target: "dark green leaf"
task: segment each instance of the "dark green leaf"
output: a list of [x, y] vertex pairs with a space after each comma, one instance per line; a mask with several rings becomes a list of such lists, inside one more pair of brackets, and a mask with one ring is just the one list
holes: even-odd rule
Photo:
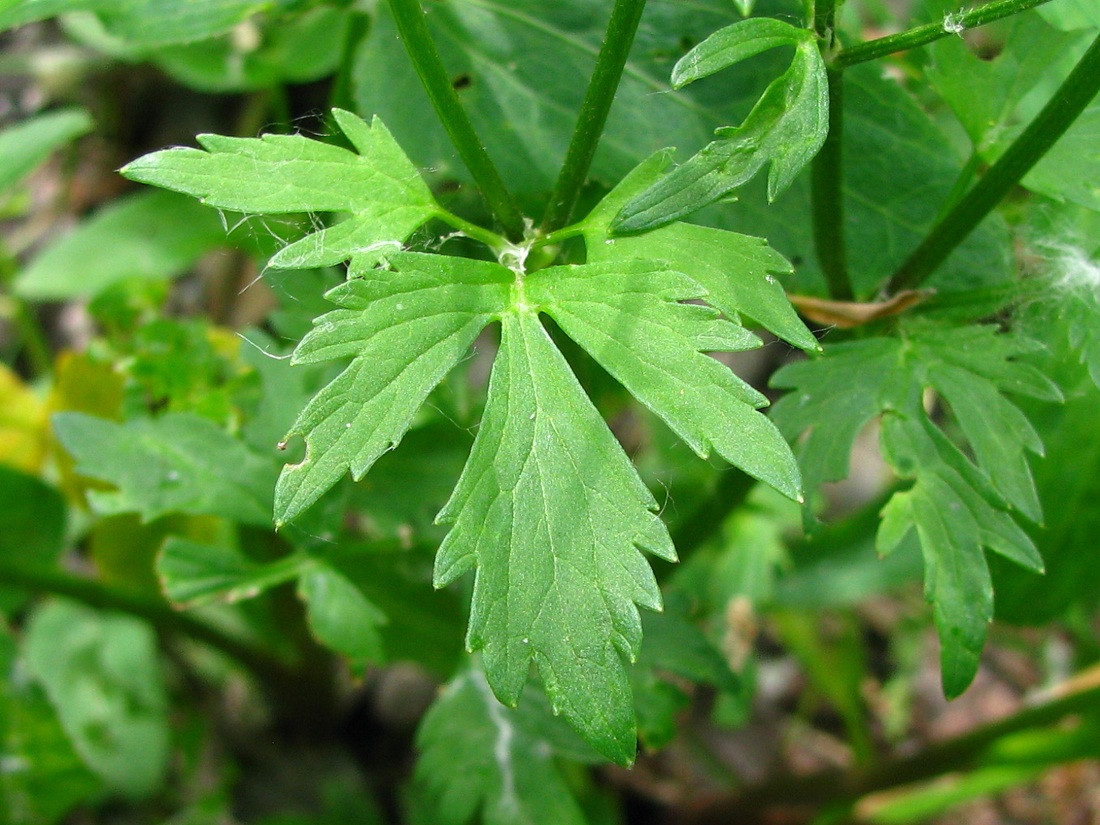
[[387, 622], [386, 616], [368, 600], [361, 590], [339, 571], [323, 563], [315, 562], [302, 569], [297, 592], [307, 605], [307, 616], [311, 630], [321, 643], [352, 660], [353, 666], [360, 669], [364, 664], [384, 661], [383, 643], [377, 627]]

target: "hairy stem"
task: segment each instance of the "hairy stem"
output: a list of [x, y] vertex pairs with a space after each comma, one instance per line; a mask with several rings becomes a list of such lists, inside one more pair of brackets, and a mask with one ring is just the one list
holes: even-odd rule
[[947, 36], [958, 35], [965, 31], [1018, 13], [1046, 3], [1051, 0], [996, 0], [982, 7], [945, 16], [943, 22], [924, 25], [896, 34], [863, 43], [841, 51], [833, 57], [833, 65], [842, 68], [887, 56], [894, 53], [922, 46]]
[[888, 294], [919, 286], [980, 223], [1020, 181], [1074, 122], [1100, 90], [1100, 35], [1078, 63], [1036, 118], [993, 165], [982, 178], [937, 224], [921, 244], [890, 279], [885, 289]]
[[635, 34], [645, 6], [645, 0], [616, 0], [596, 63], [567, 152], [565, 160], [552, 192], [542, 223], [543, 232], [551, 232], [563, 226], [568, 222], [587, 176], [619, 84]]
[[91, 580], [55, 571], [21, 567], [0, 562], [0, 581], [3, 585], [66, 597], [96, 608], [124, 613], [146, 620], [159, 632], [187, 637], [216, 649], [241, 663], [264, 685], [285, 684], [293, 682], [293, 670], [278, 658], [164, 603], [129, 592], [111, 588]]
[[513, 241], [521, 240], [524, 233], [523, 217], [462, 106], [427, 26], [420, 0], [389, 0], [389, 5], [401, 38], [431, 102], [447, 133], [506, 235]]
[[1100, 686], [1094, 682], [1081, 689], [1066, 693], [1045, 703], [1028, 707], [1002, 720], [977, 728], [969, 733], [931, 746], [911, 756], [880, 760], [873, 765], [845, 771], [831, 769], [800, 777], [783, 777], [751, 789], [735, 797], [712, 800], [697, 807], [684, 821], [690, 825], [711, 825], [753, 819], [752, 813], [772, 806], [785, 805], [821, 807], [846, 801], [853, 802], [869, 794], [903, 786], [972, 767], [992, 745], [1011, 734], [1050, 726], [1070, 715], [1095, 709], [1100, 698]]

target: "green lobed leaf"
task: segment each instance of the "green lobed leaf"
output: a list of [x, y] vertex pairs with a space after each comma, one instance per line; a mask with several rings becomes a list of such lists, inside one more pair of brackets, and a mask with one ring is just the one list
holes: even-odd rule
[[[80, 297], [94, 297], [126, 279], [166, 280], [181, 275], [205, 253], [225, 244], [225, 231], [216, 213], [202, 206], [192, 199], [170, 192], [147, 191], [117, 200], [38, 253], [16, 279], [14, 289], [17, 294], [33, 300], [62, 300]], [[101, 254], [109, 247], [111, 255]]]
[[52, 420], [57, 437], [76, 462], [76, 471], [88, 477], [103, 480], [119, 488], [115, 491], [90, 490], [88, 498], [96, 510], [104, 514], [136, 512], [147, 522], [169, 513], [183, 513], [217, 515], [250, 524], [269, 525], [274, 471], [269, 460], [259, 455], [203, 417], [185, 413], [170, 413], [155, 419], [136, 419], [122, 424], [79, 413], [57, 413]]
[[784, 340], [806, 351], [820, 351], [817, 340], [795, 312], [776, 277], [793, 273], [791, 265], [762, 239], [717, 229], [678, 222], [640, 235], [611, 237], [607, 227], [625, 203], [656, 182], [672, 156], [667, 150], [645, 160], [593, 209], [583, 222], [588, 262], [598, 262], [634, 258], [664, 261], [672, 268], [687, 274], [706, 290], [706, 300], [735, 323], [742, 317], [749, 318]]
[[[992, 609], [992, 589], [983, 547], [1032, 570], [1042, 571], [1042, 562], [1032, 542], [1010, 514], [1014, 508], [1036, 521], [1042, 513], [1024, 451], [1041, 452], [1038, 435], [1018, 408], [1003, 397], [1006, 392], [1050, 400], [1061, 398], [1057, 388], [1037, 369], [1015, 360], [1035, 345], [989, 326], [962, 328], [917, 323], [896, 339], [871, 339], [832, 347], [822, 360], [792, 364], [775, 374], [773, 385], [792, 390], [774, 406], [773, 419], [792, 440], [805, 432], [800, 460], [810, 487], [847, 476], [850, 450], [857, 434], [871, 419], [882, 414], [881, 442], [884, 455], [899, 476], [914, 483], [886, 506], [878, 547], [889, 553], [915, 527], [925, 558], [925, 595], [932, 604], [940, 637], [944, 690], [950, 697], [962, 692], [974, 676]], [[970, 460], [931, 421], [922, 403], [925, 389], [935, 390], [950, 408], [976, 459]]]
[[451, 682], [430, 709], [418, 730], [417, 743], [421, 753], [413, 783], [423, 789], [428, 802], [421, 821], [425, 825], [464, 825], [476, 819], [489, 825], [582, 825], [587, 821], [555, 761], [557, 741], [568, 741], [570, 731], [554, 719], [533, 693], [519, 710], [502, 707], [496, 702], [483, 673], [470, 669]]
[[74, 108], [60, 110], [39, 115], [0, 131], [0, 193], [10, 188], [31, 172], [55, 150], [91, 130], [93, 123], [88, 111]]
[[120, 171], [130, 179], [193, 195], [210, 206], [251, 214], [314, 212], [352, 213], [347, 219], [316, 231], [282, 249], [269, 262], [269, 267], [293, 269], [334, 265], [350, 260], [361, 270], [373, 266], [386, 252], [396, 250], [413, 231], [439, 211], [420, 175], [377, 117], [371, 126], [350, 112], [336, 109], [333, 117], [356, 152], [296, 135], [266, 135], [261, 138], [239, 138], [200, 134], [198, 140], [203, 149], [177, 148], [156, 152], [131, 162]]
[[756, 410], [768, 403], [764, 397], [735, 376], [725, 365], [705, 355], [704, 351], [742, 351], [759, 346], [760, 341], [740, 327], [720, 318], [714, 309], [679, 302], [704, 297], [707, 293], [688, 277], [644, 261], [613, 261], [574, 267], [554, 267], [531, 274], [526, 281], [528, 295], [640, 401], [660, 416], [701, 458], [707, 458], [712, 449], [728, 461], [794, 499], [801, 500], [801, 482], [796, 463], [785, 440], [772, 423]]
[[85, 763], [119, 793], [134, 797], [148, 796], [162, 784], [168, 768], [169, 742], [167, 699], [159, 668], [155, 635], [146, 624], [127, 616], [104, 614], [71, 602], [55, 600], [39, 608], [30, 619], [26, 632], [25, 652], [29, 673], [41, 682], [71, 742]]
[[462, 477], [438, 520], [454, 525], [436, 556], [436, 585], [443, 586], [477, 566], [467, 646], [472, 650], [483, 649], [487, 676], [497, 696], [510, 707], [518, 702], [532, 660], [537, 664], [553, 704], [600, 753], [622, 764], [632, 761], [636, 742], [629, 686], [620, 657], [635, 658], [642, 636], [636, 604], [659, 610], [660, 592], [639, 547], [670, 560], [676, 558], [666, 529], [654, 511], [658, 506], [530, 308], [503, 316], [501, 348], [493, 368], [484, 418]]
[[769, 202], [786, 190], [819, 150], [828, 132], [828, 84], [824, 62], [812, 33], [775, 20], [754, 17], [717, 32], [682, 58], [672, 74], [676, 89], [776, 45], [794, 45], [795, 53], [791, 65], [780, 77], [773, 81], [739, 127], [724, 127], [716, 132], [718, 139], [643, 192], [629, 200], [611, 227], [617, 233], [636, 233], [663, 226], [713, 203], [744, 184], [769, 162], [768, 193]]
[[353, 356], [350, 366], [316, 396], [301, 413], [287, 437], [304, 435], [307, 451], [303, 462], [285, 468], [276, 487], [275, 514], [278, 525], [292, 520], [350, 470], [354, 478], [361, 479], [380, 456], [398, 444], [427, 395], [467, 351], [482, 328], [506, 306], [514, 273], [496, 263], [401, 252], [388, 257], [397, 270], [372, 270], [328, 292], [327, 297], [342, 308], [317, 318], [315, 329], [302, 340], [293, 356], [296, 364]]

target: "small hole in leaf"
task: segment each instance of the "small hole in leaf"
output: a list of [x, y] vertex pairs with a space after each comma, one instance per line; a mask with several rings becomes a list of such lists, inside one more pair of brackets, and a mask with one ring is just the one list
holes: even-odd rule
[[454, 78], [452, 85], [455, 90], [461, 90], [472, 86], [473, 81], [471, 75], [468, 73], [462, 73]]

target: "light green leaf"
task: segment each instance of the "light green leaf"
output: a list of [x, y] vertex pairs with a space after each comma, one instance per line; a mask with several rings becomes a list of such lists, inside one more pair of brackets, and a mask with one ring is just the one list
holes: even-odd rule
[[225, 243], [225, 231], [216, 213], [191, 199], [171, 192], [147, 191], [114, 202], [41, 251], [17, 277], [14, 287], [17, 294], [33, 300], [63, 300], [78, 297], [95, 297], [121, 281], [133, 278], [165, 280], [181, 275], [205, 253]]
[[65, 109], [37, 116], [0, 131], [0, 193], [8, 189], [32, 171], [55, 150], [91, 130], [93, 123], [89, 114], [83, 109]]
[[25, 0], [0, 13], [0, 30], [75, 11], [97, 11], [110, 31], [117, 36], [145, 46], [153, 46], [199, 40], [228, 30], [257, 12], [288, 5], [288, 0], [204, 0], [200, 3], [189, 0]]
[[[583, 825], [587, 821], [556, 764], [553, 743], [542, 732], [556, 721], [534, 695], [528, 696], [522, 707], [512, 710], [497, 704], [482, 672], [470, 669], [450, 683], [426, 715], [416, 737], [421, 754], [413, 783], [423, 789], [427, 802], [421, 819], [416, 820], [422, 825], [465, 825], [476, 820], [479, 811], [485, 825]], [[567, 736], [568, 731], [559, 731], [559, 737]]]
[[[1058, 390], [1039, 370], [1015, 360], [1035, 345], [991, 327], [955, 328], [915, 324], [896, 339], [871, 339], [832, 347], [822, 360], [792, 364], [775, 374], [773, 385], [792, 390], [774, 406], [773, 419], [792, 440], [805, 431], [801, 459], [806, 478], [813, 485], [846, 477], [850, 451], [856, 435], [869, 420], [882, 414], [882, 452], [899, 476], [914, 483], [885, 507], [879, 549], [889, 552], [903, 541], [911, 525], [916, 529], [925, 558], [925, 595], [933, 605], [942, 648], [941, 657], [944, 690], [950, 697], [961, 693], [973, 678], [993, 608], [990, 578], [983, 547], [1031, 570], [1042, 571], [1042, 562], [1030, 538], [1010, 515], [1013, 508], [1033, 519], [1040, 518], [1040, 506], [1024, 451], [1040, 452], [1041, 440], [1024, 415], [1002, 395], [1006, 392], [1050, 400], [1060, 399]], [[931, 422], [922, 403], [925, 389], [935, 390], [948, 406], [974, 454], [972, 461]]]
[[789, 69], [773, 81], [740, 126], [718, 129], [716, 140], [675, 170], [627, 203], [611, 228], [618, 233], [637, 233], [675, 221], [723, 197], [744, 184], [769, 162], [768, 193], [769, 202], [786, 190], [821, 147], [828, 130], [828, 85], [824, 63], [812, 33], [768, 18], [752, 18], [720, 30], [679, 60], [673, 74], [673, 84], [678, 88], [760, 52], [779, 45], [794, 45], [795, 54]]
[[537, 664], [553, 704], [599, 752], [623, 765], [633, 760], [635, 732], [629, 685], [620, 657], [635, 658], [642, 637], [637, 605], [659, 610], [660, 592], [639, 547], [669, 560], [676, 558], [666, 529], [655, 513], [657, 505], [533, 313], [521, 310], [503, 317], [502, 343], [491, 376], [486, 411], [469, 460], [453, 496], [438, 518], [454, 525], [436, 556], [436, 585], [443, 586], [477, 566], [468, 642], [470, 650], [483, 649], [487, 675], [495, 693], [507, 706], [517, 704], [532, 661]]
[[707, 458], [712, 449], [728, 461], [794, 499], [801, 499], [799, 472], [789, 446], [771, 422], [756, 410], [768, 401], [736, 376], [725, 366], [702, 351], [742, 351], [759, 346], [759, 340], [740, 327], [720, 318], [714, 309], [679, 302], [706, 296], [706, 292], [688, 277], [644, 261], [613, 262], [543, 269], [526, 278], [527, 294], [641, 402], [661, 417], [700, 457]]
[[296, 577], [308, 560], [301, 556], [291, 556], [265, 564], [253, 562], [235, 548], [202, 544], [176, 536], [169, 536], [156, 559], [156, 571], [166, 596], [172, 601], [183, 606], [192, 607], [216, 601], [231, 602], [251, 598], [270, 588]]
[[168, 767], [169, 741], [167, 699], [159, 668], [155, 635], [147, 625], [127, 616], [103, 614], [71, 602], [53, 601], [38, 609], [31, 618], [26, 631], [25, 652], [29, 671], [45, 688], [67, 734], [81, 758], [117, 792], [134, 797], [148, 796], [162, 784]]
[[386, 623], [386, 616], [344, 575], [326, 564], [315, 562], [302, 571], [298, 586], [299, 597], [306, 603], [309, 626], [316, 637], [322, 644], [348, 657], [357, 669], [366, 663], [384, 661], [385, 657], [379, 626]]
[[467, 351], [482, 328], [509, 303], [514, 273], [495, 263], [401, 252], [388, 258], [397, 271], [373, 270], [331, 290], [327, 297], [342, 308], [317, 318], [315, 329], [304, 338], [293, 355], [296, 364], [353, 356], [350, 366], [312, 400], [300, 414], [288, 436], [304, 435], [308, 452], [301, 463], [284, 468], [276, 490], [276, 523], [290, 522], [350, 470], [354, 478], [361, 479], [380, 456], [398, 444], [428, 394]]
[[610, 237], [607, 227], [625, 203], [656, 181], [670, 159], [669, 152], [661, 152], [644, 161], [599, 203], [583, 223], [588, 262], [597, 262], [633, 258], [664, 261], [672, 268], [688, 275], [706, 290], [706, 301], [736, 322], [742, 317], [750, 318], [777, 336], [802, 349], [815, 352], [821, 350], [816, 339], [795, 312], [776, 277], [793, 273], [791, 265], [760, 238], [680, 222], [636, 236]]
[[135, 160], [120, 171], [130, 179], [189, 194], [214, 207], [251, 214], [311, 212], [351, 213], [347, 219], [312, 233], [280, 250], [270, 261], [268, 266], [293, 269], [334, 265], [351, 259], [358, 269], [370, 268], [387, 252], [399, 249], [407, 236], [439, 211], [426, 185], [380, 120], [370, 125], [348, 111], [334, 110], [334, 118], [357, 152], [295, 135], [266, 135], [259, 139], [201, 135], [197, 138], [203, 149], [178, 148], [159, 151]]
[[79, 413], [59, 413], [53, 417], [54, 430], [65, 449], [75, 458], [77, 473], [116, 485], [117, 491], [92, 490], [87, 494], [95, 510], [105, 514], [136, 512], [147, 522], [169, 513], [209, 514], [257, 525], [270, 525], [270, 506], [274, 476], [272, 464], [204, 418], [190, 414], [170, 413], [156, 419], [137, 419], [122, 424]]
[[1100, 499], [1100, 440], [1096, 436], [1097, 411], [1100, 407], [1100, 388], [1083, 381], [1077, 392], [1069, 395], [1063, 406], [1032, 404], [1029, 413], [1046, 445], [1046, 459], [1037, 465], [1035, 475], [1045, 517], [1043, 526], [1028, 529], [1045, 562], [1047, 573], [1041, 578], [1026, 573], [1014, 565], [993, 563], [992, 570], [997, 602], [997, 616], [1012, 622], [1033, 626], [1052, 621], [1079, 607], [1091, 610], [1100, 598], [1100, 592], [1095, 584], [1100, 578], [1100, 554], [1088, 551], [1100, 527], [1100, 509], [1092, 504]]

